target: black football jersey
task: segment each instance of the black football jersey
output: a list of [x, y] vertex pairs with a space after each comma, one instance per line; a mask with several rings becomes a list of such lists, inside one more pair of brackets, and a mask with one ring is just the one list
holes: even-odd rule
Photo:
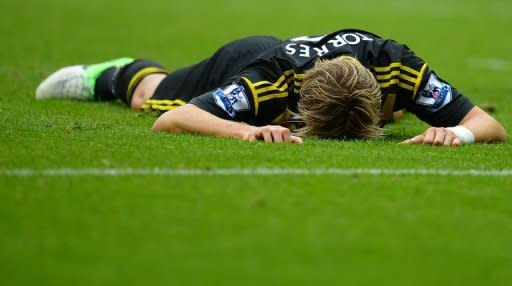
[[[285, 125], [290, 119], [290, 111], [296, 112], [300, 94], [300, 90], [304, 74], [320, 59], [330, 59], [342, 56], [354, 57], [374, 75], [380, 86], [383, 95], [381, 111], [383, 120], [390, 119], [393, 111], [405, 109], [415, 114], [422, 120], [433, 126], [453, 126], [458, 124], [474, 105], [471, 101], [448, 83], [436, 75], [432, 69], [405, 45], [390, 39], [383, 39], [376, 35], [362, 30], [346, 29], [329, 34], [317, 36], [304, 36], [281, 41], [253, 56], [241, 65], [240, 63], [222, 63], [236, 65], [236, 73], [227, 73], [226, 78], [221, 80], [222, 84], [194, 98], [189, 102], [224, 119], [239, 121], [259, 126], [269, 124], [278, 124]], [[230, 52], [244, 52], [235, 50]]]

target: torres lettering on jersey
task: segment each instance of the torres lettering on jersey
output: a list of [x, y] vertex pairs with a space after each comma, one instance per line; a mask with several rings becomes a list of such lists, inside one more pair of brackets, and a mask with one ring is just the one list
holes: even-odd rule
[[233, 82], [232, 84], [223, 89], [220, 88], [214, 91], [213, 94], [216, 104], [220, 107], [227, 112], [230, 117], [234, 118], [237, 111], [245, 111], [249, 110], [249, 105], [248, 100], [243, 87]]
[[320, 41], [325, 38], [325, 36], [315, 37], [310, 37], [304, 36], [291, 39], [292, 43], [285, 45], [286, 53], [290, 55], [294, 55], [298, 54], [300, 58], [301, 57], [308, 58], [315, 56], [321, 57], [329, 52], [333, 48], [338, 48], [347, 45], [356, 45], [363, 41], [373, 41], [373, 39], [361, 33], [355, 32], [357, 33], [340, 33], [330, 40], [325, 44], [319, 47], [312, 47], [306, 43], [295, 43], [298, 42], [307, 42], [316, 43]]

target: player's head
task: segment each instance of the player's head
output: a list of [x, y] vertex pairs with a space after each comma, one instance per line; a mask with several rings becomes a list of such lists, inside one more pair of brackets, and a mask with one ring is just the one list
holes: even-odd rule
[[306, 72], [301, 89], [301, 96], [298, 106], [299, 111], [298, 116], [306, 125], [297, 132], [302, 135], [317, 136], [321, 138], [344, 138], [349, 139], [354, 138], [369, 139], [382, 137], [383, 132], [379, 125], [379, 111], [381, 92], [378, 83], [371, 73], [354, 58], [344, 56], [329, 60], [318, 61], [312, 69]]

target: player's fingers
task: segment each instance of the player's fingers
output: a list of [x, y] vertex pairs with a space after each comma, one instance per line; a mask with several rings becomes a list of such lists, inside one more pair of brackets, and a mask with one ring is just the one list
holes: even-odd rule
[[445, 146], [452, 146], [454, 141], [457, 137], [449, 133], [446, 133], [443, 144]]
[[283, 143], [283, 139], [281, 130], [274, 130], [270, 133], [272, 134], [273, 142], [276, 143]]
[[291, 142], [297, 144], [303, 144], [303, 141], [301, 137], [295, 136], [291, 136]]
[[242, 139], [244, 141], [254, 142], [255, 141], [258, 139], [259, 129], [255, 128], [255, 129], [250, 131], [245, 134], [244, 135]]
[[274, 142], [273, 141], [272, 134], [270, 130], [269, 129], [266, 129], [262, 130], [262, 136], [265, 142], [270, 143]]
[[445, 130], [441, 129], [437, 129], [435, 135], [432, 145], [441, 145], [443, 144], [445, 140], [446, 134]]
[[289, 129], [285, 128], [282, 133], [283, 141], [283, 142], [290, 143], [292, 142], [292, 137], [291, 133]]
[[452, 146], [461, 146], [462, 144], [462, 143], [459, 138], [455, 137], [455, 138], [452, 142]]
[[253, 142], [259, 140], [263, 140], [263, 132], [262, 128], [256, 128], [256, 129], [246, 135], [246, 138], [243, 140], [246, 140], [250, 142]]
[[414, 137], [403, 141], [401, 144], [422, 144], [424, 139], [424, 135], [418, 135]]
[[424, 136], [422, 143], [427, 144], [433, 144], [436, 134], [436, 128], [430, 128], [423, 134]]

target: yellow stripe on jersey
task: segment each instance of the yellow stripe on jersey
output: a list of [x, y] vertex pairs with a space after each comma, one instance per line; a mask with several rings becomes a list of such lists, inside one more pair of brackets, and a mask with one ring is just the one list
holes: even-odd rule
[[387, 82], [379, 83], [380, 87], [383, 88], [387, 88], [395, 84], [396, 84], [401, 87], [408, 90], [413, 91], [415, 87], [413, 86], [402, 82], [398, 79], [393, 79]]
[[409, 85], [401, 82], [399, 82], [398, 85], [399, 86], [407, 90], [414, 91], [414, 86]]
[[392, 73], [381, 75], [376, 75], [376, 79], [379, 80], [388, 80], [395, 76], [399, 76], [401, 74], [400, 70], [395, 70], [391, 72]]
[[148, 75], [158, 73], [167, 73], [167, 71], [161, 68], [157, 67], [148, 67], [142, 69], [135, 74], [131, 79], [129, 83], [125, 97], [127, 101], [128, 102], [129, 102], [134, 92], [136, 87], [142, 80], [142, 79]]
[[293, 80], [294, 91], [301, 87], [301, 82], [305, 74], [296, 74], [294, 70], [286, 70], [275, 82], [265, 81], [261, 81], [253, 83], [247, 78], [243, 77], [243, 79], [247, 85], [250, 89], [253, 96], [254, 102], [255, 115], [257, 115], [259, 111], [259, 103], [271, 100], [277, 98], [283, 98], [288, 96], [289, 94], [288, 90]]
[[419, 75], [419, 72], [407, 66], [402, 65], [400, 68], [405, 71], [410, 73], [414, 75]]
[[402, 73], [399, 72], [401, 71], [393, 71], [389, 73], [382, 75], [377, 75], [374, 77], [378, 80], [387, 80], [392, 78], [398, 76], [401, 78], [411, 82], [411, 83], [415, 83], [417, 79], [414, 78]]
[[420, 71], [420, 73], [418, 77], [418, 81], [415, 86], [413, 94], [413, 98], [415, 98], [418, 92], [420, 84], [421, 84], [421, 79], [422, 81], [425, 72], [427, 68], [427, 64], [425, 63], [422, 67]]
[[392, 68], [399, 68], [414, 75], [419, 75], [420, 72], [417, 71], [407, 66], [402, 65], [402, 63], [400, 62], [394, 62], [389, 65], [384, 67], [373, 67], [373, 69], [377, 72], [387, 72], [391, 71]]
[[285, 71], [282, 76], [274, 83], [273, 84], [267, 81], [261, 81], [254, 84], [255, 87], [257, 88], [262, 85], [265, 84], [270, 84], [275, 86], [279, 86], [286, 78], [287, 77], [290, 75], [290, 71]]
[[251, 93], [253, 97], [254, 105], [254, 111], [255, 117], [258, 113], [259, 109], [259, 103], [256, 91], [254, 85], [250, 80], [244, 77], [242, 77], [246, 84], [250, 89]]
[[187, 103], [183, 100], [179, 99], [172, 100], [166, 99], [161, 100], [159, 99], [150, 99], [146, 101], [153, 104], [164, 105], [184, 105]]
[[[400, 74], [398, 78], [390, 76], [381, 77], [384, 79], [389, 79], [391, 80], [383, 81], [378, 81], [381, 86], [381, 88], [385, 88], [388, 87], [393, 84], [401, 84], [410, 87], [406, 89], [414, 90], [415, 85], [416, 87], [417, 80], [413, 78], [406, 75]], [[403, 80], [401, 79], [408, 81], [408, 82], [401, 81]]]
[[416, 78], [414, 78], [404, 74], [400, 74], [400, 78], [403, 79], [404, 79], [414, 84], [416, 83], [418, 79]]
[[265, 92], [274, 90], [277, 91], [283, 92], [287, 90], [288, 88], [288, 84], [285, 82], [281, 87], [277, 87], [280, 85], [273, 85], [266, 87], [261, 88], [257, 88], [258, 95]]
[[299, 78], [295, 78], [294, 83], [293, 93], [295, 94], [299, 94], [300, 92], [300, 90], [302, 86], [302, 78], [298, 79]]
[[[389, 65], [384, 67], [371, 67], [376, 72], [383, 73], [385, 74], [376, 74], [375, 77], [379, 83], [381, 88], [387, 88], [393, 85], [397, 85], [402, 88], [413, 92], [413, 97], [415, 97], [417, 92], [419, 88], [420, 83], [426, 68], [426, 64], [423, 65], [420, 71], [415, 70], [407, 66], [403, 65], [399, 62], [394, 62]], [[414, 76], [412, 76], [402, 73], [404, 71]], [[395, 68], [399, 68], [398, 70]]]
[[266, 101], [276, 98], [281, 98], [286, 97], [288, 96], [288, 92], [284, 92], [280, 93], [277, 93], [264, 96], [258, 98], [260, 103]]
[[284, 74], [280, 77], [278, 79], [276, 82], [272, 83], [268, 81], [263, 81], [257, 82], [253, 85], [257, 88], [262, 85], [267, 84], [267, 85], [270, 84], [276, 86], [278, 86], [288, 77], [293, 74], [294, 71], [293, 70], [289, 70], [282, 73]]
[[373, 69], [377, 72], [389, 72], [392, 68], [396, 67], [400, 67], [401, 66], [401, 62], [394, 62], [390, 64], [390, 65], [382, 67], [373, 67]]
[[152, 109], [153, 110], [164, 111], [171, 110], [178, 107], [182, 106], [186, 104], [186, 102], [180, 99], [170, 100], [149, 99], [141, 106], [141, 110], [148, 111]]

